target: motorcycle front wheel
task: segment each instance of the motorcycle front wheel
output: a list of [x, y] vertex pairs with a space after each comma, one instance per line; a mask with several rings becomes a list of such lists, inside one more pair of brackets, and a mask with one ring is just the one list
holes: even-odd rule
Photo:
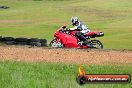
[[56, 48], [63, 48], [64, 46], [60, 40], [58, 41], [55, 39], [54, 39], [50, 42], [49, 46]]

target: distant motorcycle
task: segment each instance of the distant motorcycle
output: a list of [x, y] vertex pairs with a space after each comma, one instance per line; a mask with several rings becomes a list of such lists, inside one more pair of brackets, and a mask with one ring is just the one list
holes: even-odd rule
[[[80, 31], [78, 29], [72, 30], [67, 30], [63, 31], [60, 29], [58, 29], [54, 34], [54, 39], [50, 42], [49, 46], [57, 48], [91, 48], [86, 45], [79, 45], [84, 41], [80, 41], [77, 37], [75, 37], [76, 32]], [[101, 49], [103, 48], [103, 44], [98, 40], [93, 39], [95, 40], [90, 39], [92, 38], [104, 36], [104, 33], [102, 32], [91, 31], [89, 32], [85, 35], [85, 36], [89, 42], [89, 44], [93, 45], [94, 47], [92, 48]]]

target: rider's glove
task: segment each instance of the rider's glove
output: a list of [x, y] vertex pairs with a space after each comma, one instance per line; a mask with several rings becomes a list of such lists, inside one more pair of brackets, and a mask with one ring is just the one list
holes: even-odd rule
[[81, 31], [83, 29], [81, 28], [83, 27], [79, 26], [76, 28]]
[[64, 26], [61, 27], [64, 29], [66, 29], [67, 28], [65, 24]]

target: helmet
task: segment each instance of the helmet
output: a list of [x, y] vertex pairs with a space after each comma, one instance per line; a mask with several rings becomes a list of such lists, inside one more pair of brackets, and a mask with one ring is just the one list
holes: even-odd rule
[[72, 17], [71, 20], [73, 26], [77, 25], [78, 21], [78, 18], [76, 17]]

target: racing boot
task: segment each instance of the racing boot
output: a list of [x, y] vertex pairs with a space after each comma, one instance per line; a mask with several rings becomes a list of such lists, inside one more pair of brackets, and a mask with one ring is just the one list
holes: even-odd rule
[[90, 41], [87, 40], [83, 42], [83, 45], [85, 45], [89, 48], [97, 48], [93, 45], [92, 45]]
[[84, 41], [83, 41], [82, 45], [86, 45], [90, 43], [90, 42], [86, 40]]
[[78, 44], [81, 46], [85, 46], [90, 42], [86, 41], [80, 41]]
[[87, 47], [90, 48], [97, 48], [91, 44], [87, 44]]

